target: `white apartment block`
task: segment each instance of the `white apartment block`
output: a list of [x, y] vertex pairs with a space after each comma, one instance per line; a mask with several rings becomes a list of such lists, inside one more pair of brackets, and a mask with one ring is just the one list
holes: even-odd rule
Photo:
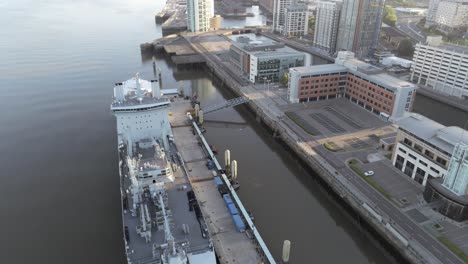
[[335, 53], [338, 30], [341, 9], [342, 7], [342, 1], [320, 1], [317, 3], [316, 18], [314, 36], [314, 45], [322, 49], [327, 51], [331, 54]]
[[428, 44], [417, 44], [413, 58], [414, 63], [411, 68], [411, 80], [416, 83], [446, 94], [462, 98], [468, 97], [468, 57], [467, 48], [463, 47], [441, 44], [441, 37], [428, 37]]
[[428, 27], [435, 24], [435, 19], [440, 1], [441, 0], [431, 0], [429, 3], [428, 12], [427, 10], [426, 19], [425, 27]]
[[435, 22], [438, 26], [439, 29], [445, 32], [449, 32], [464, 26], [468, 25], [468, 0], [456, 0], [454, 1], [442, 1], [438, 4], [437, 11], [435, 15]]
[[283, 32], [282, 31], [283, 35], [288, 36], [302, 36], [307, 34], [308, 28], [308, 9], [306, 4], [293, 4], [286, 8]]
[[450, 160], [455, 147], [461, 142], [468, 143], [468, 134], [461, 138], [463, 130], [458, 127], [446, 127], [424, 116], [414, 113], [407, 113], [394, 123], [399, 127], [396, 140], [396, 145], [393, 150], [392, 163], [395, 167], [405, 173], [406, 175], [424, 186], [426, 185], [428, 179], [446, 177]]
[[273, 31], [282, 33], [285, 22], [285, 18], [286, 8], [290, 5], [291, 5], [292, 0], [274, 0], [273, 19]]
[[210, 20], [214, 15], [214, 5], [213, 0], [187, 0], [187, 16], [188, 28], [191, 32], [204, 31], [210, 31]]

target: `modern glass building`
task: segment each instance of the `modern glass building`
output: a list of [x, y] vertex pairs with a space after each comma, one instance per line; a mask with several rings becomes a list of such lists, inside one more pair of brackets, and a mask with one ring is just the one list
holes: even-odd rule
[[447, 175], [444, 180], [443, 185], [450, 190], [459, 195], [463, 195], [467, 193], [468, 179], [468, 146], [462, 143], [458, 143], [453, 152], [448, 168]]
[[341, 13], [340, 21], [337, 44], [336, 50], [345, 50], [354, 52], [358, 58], [362, 58], [370, 56], [377, 46], [379, 33], [382, 21], [382, 17], [384, 6], [384, 0], [344, 0]]

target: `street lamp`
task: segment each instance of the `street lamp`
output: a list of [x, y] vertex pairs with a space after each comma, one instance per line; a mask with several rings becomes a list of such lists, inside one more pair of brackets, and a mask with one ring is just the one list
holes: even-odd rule
[[269, 87], [271, 80], [267, 80], [267, 91], [269, 94]]

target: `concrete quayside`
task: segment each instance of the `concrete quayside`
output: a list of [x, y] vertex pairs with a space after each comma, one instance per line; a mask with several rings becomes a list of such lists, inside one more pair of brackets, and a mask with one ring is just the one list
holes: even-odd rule
[[180, 34], [179, 38], [186, 40], [194, 55], [200, 55], [204, 58], [207, 69], [224, 85], [239, 97], [244, 97], [249, 99], [247, 106], [265, 126], [269, 127], [276, 137], [282, 142], [310, 168], [314, 171], [331, 190], [350, 208], [359, 215], [360, 219], [365, 221], [370, 229], [395, 249], [398, 254], [413, 263], [447, 263], [444, 259], [449, 259], [450, 263], [463, 263], [460, 259], [415, 223], [391, 201], [367, 184], [361, 178], [352, 175], [353, 171], [349, 168], [339, 167], [326, 155], [318, 151], [304, 138], [302, 129], [296, 125], [292, 124], [285, 112], [284, 105], [289, 105], [282, 97], [286, 96], [284, 92], [275, 91], [251, 84], [230, 66], [229, 61], [226, 61], [228, 35], [237, 33], [242, 30], [236, 29], [236, 32], [225, 30], [217, 32]]

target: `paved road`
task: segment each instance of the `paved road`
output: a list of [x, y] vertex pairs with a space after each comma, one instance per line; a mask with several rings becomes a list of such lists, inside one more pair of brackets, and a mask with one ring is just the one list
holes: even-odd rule
[[[365, 200], [370, 200], [386, 215], [392, 220], [392, 222], [402, 229], [411, 236], [409, 245], [413, 245], [413, 248], [422, 246], [440, 261], [445, 264], [463, 264], [464, 262], [455, 255], [447, 248], [426, 232], [418, 225], [414, 222], [390, 201], [368, 184], [359, 176], [343, 164], [343, 161], [339, 160], [332, 152], [327, 151], [323, 148], [318, 147], [314, 149], [328, 162], [333, 165], [340, 174], [366, 198]], [[218, 57], [209, 53], [200, 45], [195, 44], [198, 38], [188, 38], [189, 42], [195, 45], [197, 50], [201, 49], [208, 59], [217, 64], [223, 65], [223, 74], [226, 75], [225, 78], [235, 78], [236, 76], [231, 74], [229, 67], [224, 67], [224, 65]], [[265, 112], [275, 120], [284, 113], [276, 107], [274, 102], [269, 102], [272, 98], [264, 98], [264, 100], [257, 100], [263, 109], [269, 109]], [[257, 92], [253, 86], [244, 86], [242, 89], [249, 92]], [[419, 254], [424, 256], [429, 254], [423, 250], [417, 250]]]
[[414, 21], [408, 20], [406, 21], [398, 22], [397, 24], [397, 28], [405, 34], [417, 42], [424, 42], [426, 39], [425, 33], [421, 31], [416, 25], [419, 21]]
[[303, 51], [312, 54], [321, 58], [328, 61], [333, 62], [334, 58], [327, 52], [315, 47], [305, 45], [296, 41], [271, 33], [267, 32], [260, 33], [266, 37], [279, 41], [283, 42], [289, 46], [301, 51]]
[[[444, 264], [463, 264], [464, 262], [456, 256], [449, 250], [445, 246], [441, 244], [433, 237], [426, 232], [418, 225], [410, 219], [407, 215], [402, 212], [390, 201], [369, 185], [359, 176], [355, 174], [349, 167], [337, 166], [342, 168], [337, 170], [361, 192], [370, 200], [374, 202], [383, 213], [391, 218], [393, 222], [411, 236], [410, 243], [411, 245], [411, 240], [415, 240], [431, 253]], [[333, 153], [326, 150], [323, 148], [317, 147], [313, 148], [322, 155], [326, 160], [332, 164], [335, 164], [341, 162]], [[419, 254], [426, 254], [423, 252], [419, 252]]]

